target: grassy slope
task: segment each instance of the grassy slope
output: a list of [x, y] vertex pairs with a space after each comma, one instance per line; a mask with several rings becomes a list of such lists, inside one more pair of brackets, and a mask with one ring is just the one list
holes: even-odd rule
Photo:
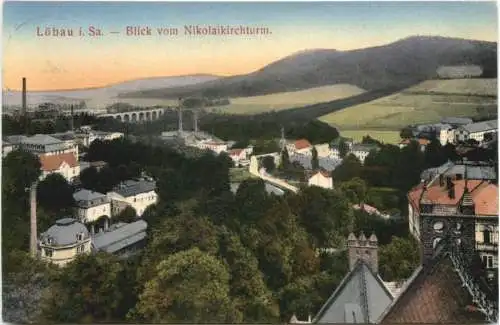
[[232, 114], [242, 114], [246, 115], [255, 114], [272, 111], [277, 111], [295, 107], [304, 106], [319, 103], [326, 102], [349, 97], [363, 93], [365, 91], [358, 87], [346, 84], [340, 84], [327, 86], [317, 87], [305, 90], [272, 94], [259, 96], [231, 98], [231, 105], [213, 108], [213, 111]]
[[354, 106], [320, 117], [320, 120], [335, 126], [341, 130], [397, 130], [408, 124], [432, 122], [436, 122], [445, 116], [459, 116], [478, 117], [487, 114], [496, 113], [497, 97], [497, 79], [471, 79], [469, 80], [429, 80], [390, 96], [385, 97], [366, 103]]

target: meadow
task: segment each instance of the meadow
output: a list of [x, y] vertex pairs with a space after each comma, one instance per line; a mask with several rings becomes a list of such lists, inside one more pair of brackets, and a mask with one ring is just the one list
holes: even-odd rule
[[313, 88], [304, 90], [272, 94], [268, 95], [246, 97], [230, 98], [231, 104], [226, 106], [212, 108], [212, 111], [222, 113], [249, 115], [262, 113], [266, 112], [277, 111], [319, 103], [327, 102], [339, 99], [347, 98], [353, 96], [363, 93], [364, 90], [356, 86], [345, 84], [333, 85]]
[[364, 136], [370, 135], [370, 137], [387, 144], [398, 144], [401, 140], [399, 131], [381, 130], [376, 130], [364, 129], [362, 130], [339, 130], [341, 136], [348, 138], [352, 138], [355, 142], [361, 142]]
[[378, 130], [396, 131], [409, 124], [428, 123], [439, 122], [441, 118], [448, 116], [465, 117], [492, 117], [497, 113], [496, 79], [459, 79], [457, 80], [432, 80], [426, 81], [395, 94], [328, 114], [318, 118], [322, 121], [343, 130]]

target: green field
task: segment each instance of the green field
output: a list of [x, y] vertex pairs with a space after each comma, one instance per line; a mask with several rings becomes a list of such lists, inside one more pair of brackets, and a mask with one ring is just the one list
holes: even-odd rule
[[333, 85], [313, 88], [305, 90], [280, 93], [258, 96], [246, 97], [230, 98], [230, 105], [213, 108], [212, 110], [216, 112], [235, 114], [241, 114], [248, 115], [266, 112], [275, 111], [304, 106], [346, 98], [360, 94], [364, 92], [364, 90], [355, 86], [346, 84]]
[[248, 167], [245, 167], [241, 168], [231, 168], [229, 173], [230, 181], [233, 182], [238, 183], [250, 178], [257, 178], [249, 172]]
[[491, 116], [497, 112], [496, 79], [471, 79], [467, 80], [429, 80], [395, 94], [366, 103], [354, 106], [320, 117], [320, 120], [343, 130], [397, 130], [409, 124], [438, 122], [443, 117], [449, 116], [464, 117], [484, 117]]
[[365, 130], [339, 130], [340, 134], [344, 137], [351, 138], [356, 142], [360, 142], [364, 136], [369, 135], [370, 137], [387, 144], [398, 144], [401, 140], [400, 135], [399, 137], [400, 131], [375, 130], [371, 130], [367, 129]]

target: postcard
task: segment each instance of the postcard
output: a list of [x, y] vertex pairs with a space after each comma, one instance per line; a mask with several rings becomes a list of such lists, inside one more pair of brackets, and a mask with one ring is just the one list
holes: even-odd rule
[[498, 161], [497, 8], [495, 2], [180, 2], [8, 1], [3, 4], [2, 93], [2, 318], [8, 323], [160, 323], [401, 324], [416, 323], [480, 324], [498, 322]]

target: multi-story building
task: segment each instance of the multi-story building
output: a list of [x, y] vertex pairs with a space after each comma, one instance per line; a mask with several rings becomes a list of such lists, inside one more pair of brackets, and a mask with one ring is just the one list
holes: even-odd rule
[[71, 218], [64, 218], [56, 221], [56, 224], [52, 226], [45, 232], [41, 234], [38, 245], [39, 247], [40, 257], [44, 260], [51, 262], [59, 266], [63, 266], [75, 259], [78, 254], [86, 254], [91, 252], [91, 237], [86, 227], [75, 219]]
[[69, 153], [73, 153], [78, 161], [78, 148], [74, 141], [70, 140], [61, 140], [51, 136], [43, 134], [37, 134], [30, 137], [23, 137], [20, 142], [19, 147], [24, 150], [28, 151], [34, 154], [39, 155], [43, 154], [48, 155], [55, 155]]
[[138, 180], [128, 180], [117, 185], [112, 191], [107, 193], [107, 197], [111, 200], [112, 214], [113, 216], [119, 214], [126, 206], [130, 206], [135, 209], [137, 216], [141, 217], [147, 207], [157, 203], [158, 199], [158, 195], [155, 191], [156, 187], [156, 183], [151, 179], [147, 179], [143, 178]]
[[90, 224], [92, 234], [96, 232], [95, 226], [101, 219], [105, 219], [104, 229], [106, 229], [109, 222], [109, 218], [111, 217], [111, 201], [106, 195], [98, 192], [91, 191], [86, 189], [82, 189], [74, 193], [73, 196], [76, 205], [75, 214], [82, 223], [86, 224]]
[[423, 260], [427, 260], [433, 255], [439, 241], [446, 237], [452, 238], [468, 249], [468, 255], [478, 252], [486, 267], [491, 278], [496, 273], [498, 261], [497, 255], [498, 251], [498, 185], [496, 180], [480, 179], [470, 179], [465, 168], [463, 174], [458, 174], [443, 173], [430, 180], [425, 180], [408, 192], [409, 209], [409, 225], [410, 231], [422, 244]]
[[296, 154], [303, 154], [307, 155], [311, 154], [311, 153], [313, 147], [310, 142], [306, 139], [299, 139], [299, 140], [288, 142], [290, 143], [286, 144], [286, 149], [288, 150], [289, 154], [289, 155]]
[[80, 172], [80, 166], [75, 155], [72, 153], [65, 153], [61, 154], [43, 154], [39, 155], [41, 166], [42, 173], [40, 177], [40, 181], [44, 179], [50, 174], [57, 173], [63, 176], [68, 182], [72, 182], [79, 176]]
[[488, 120], [490, 121], [485, 121], [474, 123], [469, 124], [459, 127], [455, 132], [455, 138], [456, 142], [463, 142], [471, 139], [475, 140], [479, 142], [483, 142], [484, 140], [485, 134], [490, 133], [498, 133], [498, 120]]
[[354, 144], [351, 149], [350, 153], [357, 157], [363, 165], [366, 158], [372, 151], [376, 151], [379, 150], [379, 146], [372, 144]]

